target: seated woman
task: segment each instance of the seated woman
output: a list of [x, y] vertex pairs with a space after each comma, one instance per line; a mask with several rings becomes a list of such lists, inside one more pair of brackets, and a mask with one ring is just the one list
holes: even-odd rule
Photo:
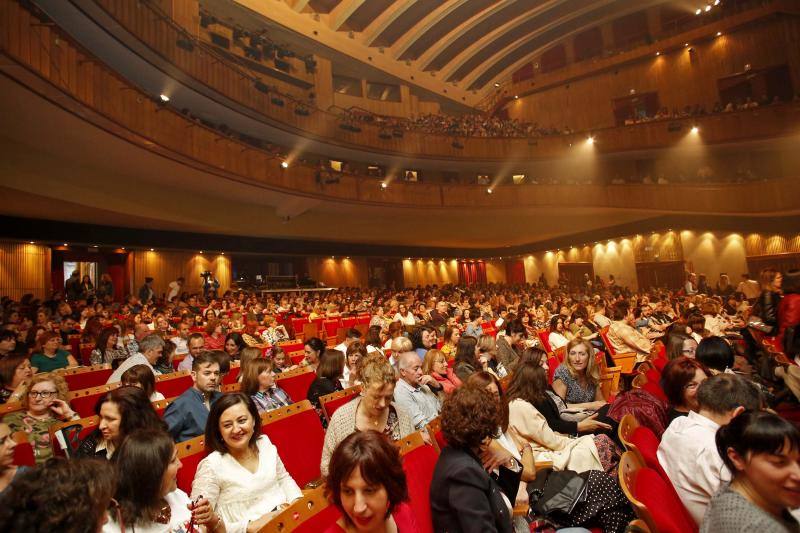
[[247, 345], [243, 338], [241, 333], [235, 332], [230, 332], [226, 337], [224, 347], [224, 351], [230, 356], [231, 360], [238, 360], [240, 355], [241, 351], [247, 347]]
[[192, 500], [203, 498], [194, 509], [198, 524], [206, 525], [208, 531], [234, 533], [259, 531], [270, 519], [294, 500], [302, 496], [300, 489], [285, 469], [277, 450], [266, 435], [262, 435], [260, 418], [255, 406], [247, 395], [240, 393], [231, 393], [223, 396], [212, 405], [206, 427], [205, 444], [209, 455], [199, 463], [192, 487]]
[[[166, 426], [153, 408], [147, 395], [143, 389], [131, 386], [123, 386], [109, 392], [99, 400], [95, 407], [95, 412], [100, 418], [98, 428], [85, 438], [76, 451], [76, 457], [88, 457], [110, 459], [123, 442], [126, 436], [139, 429], [147, 429], [166, 430]], [[151, 377], [152, 373], [148, 372]]]
[[283, 349], [279, 347], [274, 347], [271, 354], [273, 365], [273, 370], [275, 373], [279, 373], [297, 368], [298, 365], [294, 365], [291, 360]]
[[369, 430], [350, 434], [336, 448], [331, 458], [328, 476], [326, 480], [326, 496], [339, 510], [342, 516], [327, 529], [324, 533], [363, 532], [375, 533], [408, 532], [419, 532], [412, 510], [407, 503], [408, 495], [405, 472], [402, 467], [398, 449], [377, 431]]
[[156, 402], [166, 399], [161, 393], [155, 390], [155, 377], [152, 371], [145, 365], [134, 365], [121, 375], [121, 380], [122, 386], [128, 386], [137, 387], [143, 390], [150, 402]]
[[322, 357], [316, 371], [317, 376], [310, 385], [307, 395], [307, 399], [311, 402], [320, 417], [324, 428], [327, 424], [327, 421], [318, 398], [337, 391], [342, 390], [341, 380], [345, 364], [344, 355], [341, 351], [333, 349], [326, 349], [323, 353]]
[[453, 368], [455, 375], [463, 382], [467, 380], [472, 373], [481, 368], [480, 363], [477, 357], [477, 338], [465, 335], [460, 338], [456, 351]]
[[112, 466], [106, 461], [87, 460], [81, 461], [70, 461], [59, 460], [48, 462], [17, 477], [3, 494], [3, 504], [0, 508], [0, 523], [4, 531], [13, 532], [40, 533], [60, 532], [67, 533], [83, 533], [104, 531], [104, 524], [108, 516], [115, 485], [115, 478]]
[[669, 360], [681, 357], [685, 357], [694, 358], [698, 344], [696, 340], [683, 331], [673, 331], [666, 337], [666, 355]]
[[0, 499], [5, 494], [10, 484], [31, 467], [26, 466], [16, 466], [14, 463], [14, 450], [17, 444], [12, 435], [11, 428], [6, 424], [0, 422]]
[[117, 485], [114, 497], [119, 506], [119, 514], [109, 513], [109, 519], [102, 529], [102, 533], [161, 533], [185, 531], [192, 520], [191, 502], [185, 492], [177, 488], [177, 474], [182, 465], [172, 438], [164, 429], [142, 429], [129, 434], [116, 453]]
[[250, 361], [243, 370], [241, 386], [241, 392], [251, 398], [260, 415], [264, 413], [294, 403], [289, 395], [281, 388], [275, 384], [275, 379], [272, 360], [259, 358]]
[[512, 532], [512, 504], [499, 485], [486, 471], [480, 458], [490, 440], [497, 436], [503, 421], [500, 405], [487, 390], [471, 386], [464, 386], [454, 391], [443, 403], [441, 415], [442, 433], [448, 444], [439, 454], [430, 488], [430, 500], [434, 531], [463, 532]]
[[667, 425], [680, 416], [687, 416], [690, 411], [698, 411], [697, 392], [699, 385], [709, 377], [710, 373], [704, 365], [695, 359], [686, 357], [679, 357], [668, 362], [662, 371], [660, 385], [668, 400], [669, 406], [667, 413]]
[[[556, 470], [572, 470], [580, 473], [589, 470], [612, 468], [615, 463], [611, 459], [604, 466], [594, 438], [590, 435], [577, 437], [580, 431], [589, 432], [607, 426], [590, 417], [586, 418], [580, 422], [567, 422], [557, 416], [558, 411], [547, 394], [547, 383], [546, 372], [542, 366], [522, 360], [513, 374], [506, 392], [509, 403], [509, 416], [510, 426], [527, 442], [532, 446], [537, 460], [542, 461], [551, 460]], [[549, 414], [549, 419], [536, 407], [537, 405]], [[610, 448], [614, 443], [604, 443], [604, 448]], [[549, 422], [552, 422], [559, 429], [554, 431]]]
[[724, 339], [720, 337], [711, 336], [701, 340], [697, 346], [695, 357], [702, 364], [714, 375], [728, 371], [732, 371], [735, 359], [733, 350], [728, 342]]
[[507, 371], [505, 367], [497, 361], [497, 345], [494, 337], [490, 335], [484, 334], [478, 338], [477, 348], [479, 361], [483, 370], [490, 372], [501, 378], [507, 376]]
[[449, 361], [455, 357], [456, 348], [461, 337], [461, 333], [459, 328], [455, 326], [449, 326], [445, 329], [444, 338], [444, 343], [441, 349], [442, 352]]
[[271, 316], [265, 316], [263, 322], [265, 328], [261, 335], [262, 340], [269, 345], [274, 346], [280, 342], [289, 338], [289, 335], [284, 325], [277, 325], [276, 319]]
[[220, 320], [214, 318], [210, 318], [204, 328], [204, 349], [209, 350], [224, 350], [225, 346], [226, 336], [224, 332], [224, 328]]
[[11, 354], [0, 359], [0, 403], [13, 402], [17, 402], [21, 401], [27, 389], [29, 381], [33, 375], [33, 371], [29, 360], [27, 356], [19, 354]]
[[593, 348], [588, 340], [579, 337], [570, 341], [566, 346], [566, 356], [563, 362], [555, 370], [552, 386], [553, 391], [571, 408], [596, 410], [606, 406], [606, 400], [600, 387], [600, 371], [596, 362]]
[[41, 372], [49, 372], [63, 368], [78, 366], [77, 360], [68, 351], [60, 349], [61, 343], [61, 337], [58, 333], [52, 332], [45, 332], [39, 337], [31, 357], [31, 364], [34, 373]]
[[66, 401], [68, 390], [67, 384], [62, 376], [52, 373], [42, 373], [33, 376], [21, 401], [23, 409], [7, 414], [2, 421], [11, 427], [12, 432], [23, 431], [28, 435], [28, 440], [33, 446], [37, 465], [42, 464], [53, 455], [49, 431], [50, 426], [56, 423], [79, 418]]
[[570, 340], [566, 337], [565, 318], [558, 313], [552, 317], [550, 321], [550, 332], [548, 338], [548, 342], [550, 346], [550, 349], [554, 351], [568, 344]]
[[338, 408], [331, 418], [325, 437], [321, 461], [321, 475], [327, 475], [330, 458], [338, 444], [355, 431], [377, 430], [393, 441], [398, 441], [415, 431], [413, 422], [407, 414], [392, 403], [396, 380], [394, 370], [385, 357], [378, 354], [369, 354], [362, 362], [361, 371], [362, 393], [346, 404]]
[[701, 533], [787, 532], [800, 530], [800, 525], [790, 511], [800, 507], [800, 491], [797, 487], [800, 482], [800, 432], [797, 427], [775, 414], [764, 411], [746, 411], [718, 430], [716, 437], [717, 450], [728, 469], [733, 474], [731, 484], [725, 484], [711, 500], [700, 528]]
[[452, 393], [457, 387], [461, 386], [462, 382], [455, 374], [452, 369], [448, 367], [446, 357], [443, 352], [437, 349], [432, 349], [427, 352], [423, 361], [422, 370], [423, 374], [432, 376], [441, 386], [445, 395]]
[[119, 333], [116, 327], [110, 326], [102, 329], [97, 339], [96, 346], [92, 351], [90, 355], [90, 362], [92, 365], [103, 364], [109, 364], [116, 366], [130, 355], [126, 349], [118, 347]]
[[312, 337], [305, 341], [304, 347], [305, 358], [301, 365], [307, 366], [316, 371], [316, 370], [320, 363], [320, 360], [325, 349], [325, 343], [317, 337]]
[[[360, 362], [368, 353], [368, 347], [359, 341], [355, 341], [347, 347], [345, 362], [341, 383], [342, 387], [346, 388], [360, 384], [358, 376], [358, 370]], [[380, 349], [380, 355], [383, 355], [383, 351]]]

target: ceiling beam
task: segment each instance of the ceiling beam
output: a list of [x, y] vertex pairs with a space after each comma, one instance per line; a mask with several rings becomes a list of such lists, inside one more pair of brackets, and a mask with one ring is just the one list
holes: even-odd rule
[[[442, 4], [431, 12], [423, 19], [397, 40], [391, 47], [391, 56], [398, 60], [401, 55], [433, 26], [464, 4], [469, 2], [469, 0], [454, 0]], [[457, 27], [452, 30], [459, 29]]]
[[383, 31], [387, 28], [399, 17], [406, 12], [406, 10], [415, 4], [418, 0], [397, 0], [386, 9], [367, 26], [363, 31], [363, 42], [368, 46], [373, 46], [373, 42], [378, 38]]
[[299, 13], [303, 11], [306, 7], [308, 4], [310, 0], [295, 0], [292, 6], [293, 10]]
[[328, 14], [329, 26], [335, 31], [339, 31], [347, 20], [366, 0], [343, 0]]

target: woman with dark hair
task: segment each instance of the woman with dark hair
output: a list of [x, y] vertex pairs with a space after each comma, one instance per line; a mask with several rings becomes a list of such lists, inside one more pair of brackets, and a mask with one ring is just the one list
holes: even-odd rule
[[444, 343], [441, 349], [442, 352], [448, 360], [448, 361], [454, 358], [461, 335], [460, 329], [455, 326], [449, 326], [445, 329], [444, 338]]
[[119, 516], [110, 513], [109, 521], [103, 526], [102, 533], [124, 533], [128, 531], [139, 533], [161, 533], [185, 530], [192, 518], [191, 503], [186, 493], [177, 488], [177, 474], [181, 466], [176, 447], [170, 435], [164, 430], [150, 428], [138, 430], [128, 435], [115, 455], [118, 475], [115, 499], [119, 505]]
[[75, 461], [52, 460], [19, 476], [3, 495], [0, 511], [0, 530], [8, 532], [43, 533], [96, 533], [107, 530], [104, 525], [114, 491], [115, 481], [114, 470], [108, 462], [95, 460]]
[[31, 358], [31, 363], [34, 373], [43, 372], [49, 372], [63, 368], [78, 366], [77, 360], [67, 351], [60, 348], [61, 344], [61, 336], [55, 332], [45, 332], [37, 339], [33, 354]]
[[381, 332], [382, 330], [380, 326], [370, 326], [364, 338], [364, 342], [366, 353], [378, 352], [384, 355], [383, 344], [381, 340]]
[[[778, 307], [778, 327], [776, 343], [778, 347], [785, 348], [784, 343], [784, 336], [787, 329], [792, 328], [796, 330], [799, 323], [800, 325], [800, 270], [794, 269], [786, 272], [784, 278], [782, 285], [784, 296]], [[798, 354], [792, 353], [791, 346], [789, 350], [784, 349], [784, 353], [791, 358]], [[800, 339], [800, 332], [794, 331], [794, 338]]]
[[673, 331], [666, 336], [666, 355], [669, 360], [675, 359], [681, 357], [685, 357], [694, 358], [698, 344], [696, 340], [683, 331], [680, 331], [673, 328]]
[[192, 500], [203, 498], [194, 509], [194, 514], [199, 524], [206, 525], [208, 531], [223, 533], [241, 533], [260, 530], [270, 519], [294, 500], [302, 496], [300, 489], [287, 472], [278, 454], [277, 449], [261, 431], [261, 421], [255, 405], [249, 397], [241, 393], [225, 394], [211, 406], [206, 429], [205, 444], [208, 455], [199, 463], [192, 486]]
[[165, 399], [163, 395], [155, 389], [155, 376], [148, 366], [144, 365], [136, 365], [131, 367], [122, 374], [121, 379], [122, 386], [128, 386], [137, 387], [143, 390], [150, 402], [157, 402]]
[[305, 341], [304, 346], [305, 359], [303, 364], [315, 370], [319, 366], [322, 355], [325, 349], [325, 343], [320, 339], [316, 337], [312, 337]]
[[327, 427], [327, 420], [321, 407], [319, 400], [320, 397], [343, 389], [342, 388], [341, 380], [345, 363], [345, 359], [344, 355], [341, 351], [333, 349], [326, 349], [323, 353], [322, 357], [316, 372], [317, 376], [311, 384], [308, 390], [307, 398], [312, 404], [320, 417], [323, 427]]
[[272, 361], [264, 358], [257, 358], [249, 362], [242, 372], [241, 392], [249, 396], [256, 406], [259, 414], [292, 404], [292, 400], [284, 390], [275, 384], [275, 378]]
[[768, 335], [773, 335], [777, 331], [778, 325], [778, 311], [781, 298], [781, 293], [783, 277], [781, 273], [772, 268], [765, 268], [760, 272], [761, 287], [762, 291], [753, 307], [752, 314], [759, 317], [766, 327], [772, 330], [764, 332]]
[[130, 386], [123, 386], [109, 392], [99, 400], [95, 407], [95, 412], [100, 418], [98, 428], [83, 440], [76, 451], [76, 457], [89, 457], [111, 459], [115, 451], [119, 449], [125, 438], [136, 430], [145, 429], [166, 430], [166, 426], [152, 407], [148, 397], [143, 389]]
[[548, 342], [550, 346], [551, 350], [556, 350], [568, 344], [569, 340], [566, 336], [567, 329], [565, 325], [566, 320], [564, 316], [557, 314], [550, 319], [550, 332], [548, 338]]
[[731, 484], [724, 485], [711, 500], [700, 528], [700, 533], [743, 533], [747, 532], [780, 533], [800, 530], [800, 525], [789, 511], [800, 507], [800, 431], [792, 424], [775, 414], [764, 411], [745, 411], [716, 432], [716, 444], [718, 452], [732, 475]]
[[111, 326], [103, 329], [98, 336], [96, 346], [92, 351], [90, 357], [90, 361], [92, 365], [101, 364], [110, 364], [114, 366], [129, 356], [128, 351], [117, 347], [119, 336], [119, 332], [116, 327]]
[[231, 332], [226, 337], [224, 347], [224, 351], [228, 353], [232, 360], [238, 360], [240, 352], [247, 346], [241, 334], [237, 332]]
[[408, 503], [408, 491], [398, 449], [376, 430], [353, 433], [344, 439], [333, 452], [326, 481], [326, 496], [341, 512], [342, 517], [326, 529], [324, 533], [362, 532], [367, 533], [414, 532], [419, 531], [412, 511]]
[[24, 395], [29, 381], [33, 375], [33, 371], [29, 360], [27, 356], [19, 354], [12, 354], [0, 359], [0, 404], [8, 402], [17, 402], [21, 401]]
[[697, 392], [699, 385], [709, 377], [710, 373], [706, 367], [698, 360], [686, 357], [679, 357], [669, 361], [662, 370], [660, 384], [668, 400], [669, 406], [667, 413], [667, 425], [673, 421], [676, 417], [688, 415], [689, 411], [698, 411]]
[[703, 339], [698, 345], [695, 355], [695, 358], [706, 367], [713, 374], [721, 373], [733, 368], [734, 364], [734, 353], [729, 343], [721, 337], [712, 336]]
[[[345, 363], [341, 380], [342, 387], [345, 388], [360, 384], [358, 372], [360, 361], [368, 355], [369, 351], [369, 346], [365, 346], [359, 341], [355, 341], [347, 347], [345, 358]], [[376, 350], [372, 353], [376, 352], [383, 356], [383, 350]]]
[[477, 357], [477, 338], [465, 335], [460, 338], [456, 349], [453, 368], [455, 374], [463, 383], [467, 380], [471, 374], [481, 367]]

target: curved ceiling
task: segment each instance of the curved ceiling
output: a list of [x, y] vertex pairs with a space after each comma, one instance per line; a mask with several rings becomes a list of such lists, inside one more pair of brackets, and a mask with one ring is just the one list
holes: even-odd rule
[[[347, 33], [359, 46], [378, 49], [386, 56], [413, 66], [421, 73], [433, 73], [445, 82], [457, 84], [468, 91], [481, 91], [495, 82], [509, 78], [510, 74], [558, 42], [570, 36], [660, 4], [669, 4], [690, 14], [694, 8], [682, 0], [323, 0], [280, 0], [295, 12], [301, 21], [306, 14], [325, 22], [332, 31]], [[231, 4], [251, 4], [246, 0], [200, 0], [212, 12], [231, 13]], [[269, 11], [261, 11], [263, 16], [270, 18]]]

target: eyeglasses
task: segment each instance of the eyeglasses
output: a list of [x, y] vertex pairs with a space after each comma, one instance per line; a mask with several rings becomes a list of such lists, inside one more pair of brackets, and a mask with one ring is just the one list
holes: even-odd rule
[[30, 397], [35, 398], [47, 399], [57, 394], [57, 391], [30, 391], [28, 394]]
[[684, 390], [694, 390], [698, 388], [700, 384], [701, 383], [691, 382], [684, 386]]

